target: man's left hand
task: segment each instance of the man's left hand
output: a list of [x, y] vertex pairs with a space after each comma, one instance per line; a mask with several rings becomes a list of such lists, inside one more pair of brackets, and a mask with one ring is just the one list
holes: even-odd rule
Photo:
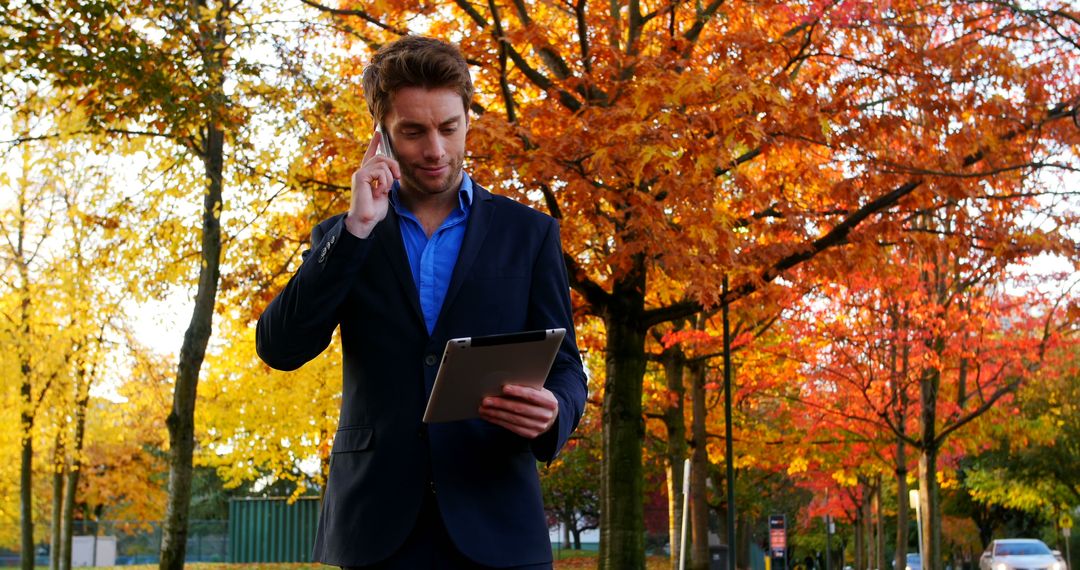
[[510, 384], [504, 386], [501, 395], [484, 398], [479, 410], [480, 418], [505, 428], [516, 434], [529, 439], [533, 439], [549, 430], [554, 424], [558, 414], [558, 402], [554, 394], [545, 388], [538, 389], [530, 387]]

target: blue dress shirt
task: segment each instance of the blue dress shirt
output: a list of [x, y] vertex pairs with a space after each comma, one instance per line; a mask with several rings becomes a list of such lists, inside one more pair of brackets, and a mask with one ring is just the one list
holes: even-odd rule
[[399, 218], [399, 226], [428, 333], [432, 334], [443, 304], [464, 236], [473, 196], [473, 184], [469, 176], [463, 173], [462, 183], [458, 192], [459, 204], [446, 218], [429, 239], [419, 220], [401, 204], [399, 196], [399, 183], [395, 182], [391, 190], [390, 203]]

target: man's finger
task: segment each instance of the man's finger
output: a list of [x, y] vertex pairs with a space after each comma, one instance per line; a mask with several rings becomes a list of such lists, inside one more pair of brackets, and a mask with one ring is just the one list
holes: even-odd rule
[[554, 398], [544, 394], [547, 390], [512, 384], [507, 384], [503, 386], [503, 395], [515, 398], [547, 407], [553, 404]]
[[542, 405], [530, 402], [517, 398], [487, 397], [482, 403], [482, 408], [491, 412], [519, 418], [546, 422], [551, 420], [555, 412], [554, 408], [548, 405]]
[[364, 156], [362, 160], [361, 167], [377, 154], [382, 135], [379, 131], [375, 131]]

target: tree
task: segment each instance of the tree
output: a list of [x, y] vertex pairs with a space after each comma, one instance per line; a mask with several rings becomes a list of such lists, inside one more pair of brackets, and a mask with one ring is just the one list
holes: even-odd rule
[[581, 532], [596, 529], [599, 521], [599, 495], [596, 483], [599, 473], [599, 460], [595, 441], [598, 433], [574, 437], [544, 472], [541, 481], [545, 507], [553, 524], [561, 526], [566, 537], [572, 536], [573, 549], [581, 550]]
[[41, 411], [48, 408], [49, 399], [66, 378], [72, 347], [68, 332], [74, 322], [54, 312], [58, 298], [50, 292], [63, 288], [56, 277], [58, 266], [45, 245], [51, 240], [62, 215], [61, 205], [49, 185], [49, 172], [53, 164], [27, 147], [19, 155], [18, 176], [14, 181], [4, 175], [4, 186], [11, 190], [11, 200], [0, 219], [0, 251], [4, 264], [2, 293], [15, 301], [4, 306], [3, 320], [9, 326], [10, 342], [4, 345], [11, 351], [18, 373], [6, 378], [18, 378], [19, 442], [19, 476], [21, 565], [26, 570], [32, 569], [34, 560], [34, 503], [33, 499], [34, 443]]
[[194, 446], [196, 387], [212, 328], [223, 253], [222, 212], [227, 203], [225, 186], [246, 187], [258, 207], [260, 190], [254, 187], [265, 169], [281, 167], [273, 151], [256, 148], [251, 141], [257, 128], [251, 118], [258, 105], [268, 104], [288, 117], [290, 100], [274, 81], [288, 74], [262, 79], [271, 66], [256, 59], [247, 48], [289, 33], [259, 19], [268, 12], [266, 6], [243, 6], [233, 1], [117, 2], [106, 0], [76, 4], [62, 2], [18, 3], [6, 10], [0, 22], [0, 72], [44, 91], [54, 92], [61, 103], [54, 108], [62, 118], [51, 133], [18, 132], [17, 141], [45, 138], [82, 136], [130, 142], [134, 150], [151, 150], [170, 172], [170, 186], [158, 192], [159, 201], [142, 201], [144, 221], [186, 202], [200, 205], [196, 224], [176, 216], [145, 227], [161, 254], [140, 261], [144, 267], [165, 259], [150, 272], [163, 280], [146, 284], [145, 291], [160, 293], [167, 282], [195, 288], [192, 315], [178, 358], [174, 398], [168, 422], [170, 437], [170, 492], [162, 545], [161, 568], [180, 568], [184, 559]]
[[198, 464], [216, 469], [229, 489], [260, 480], [264, 484], [288, 482], [294, 485], [293, 498], [305, 494], [308, 490], [322, 492], [328, 474], [332, 437], [335, 432], [340, 401], [340, 388], [332, 380], [340, 375], [340, 352], [336, 348], [328, 350], [298, 371], [289, 373], [269, 370], [255, 354], [254, 327], [248, 327], [246, 319], [225, 321], [220, 329], [223, 344], [209, 354], [200, 399], [201, 412], [197, 432], [201, 452], [196, 458]]
[[[1030, 10], [1004, 3], [969, 4], [892, 2], [885, 12], [872, 2], [805, 3], [704, 3], [693, 6], [662, 2], [528, 4], [523, 2], [477, 4], [461, 1], [424, 5], [428, 32], [460, 40], [467, 56], [476, 63], [480, 94], [471, 139], [471, 167], [480, 181], [535, 201], [561, 220], [571, 283], [590, 313], [604, 319], [608, 363], [604, 388], [601, 532], [601, 568], [643, 567], [642, 391], [646, 367], [645, 344], [649, 327], [722, 303], [733, 303], [821, 252], [847, 244], [847, 255], [873, 255], [877, 237], [889, 242], [914, 210], [937, 210], [958, 197], [970, 197], [973, 209], [1025, 208], [1021, 194], [1046, 192], [1043, 187], [1023, 188], [1015, 173], [1076, 164], [1067, 124], [1075, 112], [1075, 81], [1066, 62], [1075, 60], [1075, 22], [1064, 8]], [[332, 9], [374, 44], [405, 32], [418, 14], [413, 3], [388, 2], [373, 6], [345, 2]], [[687, 284], [682, 294], [652, 288], [665, 277]], [[727, 296], [719, 295], [719, 278], [726, 273], [734, 285]]]
[[[73, 520], [82, 489], [80, 483], [88, 436], [87, 425], [94, 423], [90, 392], [108, 372], [118, 373], [117, 364], [125, 357], [115, 344], [125, 340], [120, 305], [129, 275], [118, 261], [124, 239], [114, 219], [116, 204], [108, 160], [74, 140], [29, 141], [5, 157], [5, 171], [21, 172], [17, 179], [5, 179], [5, 208], [0, 215], [4, 264], [0, 294], [14, 301], [1, 314], [13, 327], [4, 347], [15, 348], [11, 357], [23, 364], [30, 362], [31, 375], [15, 374], [4, 376], [5, 381], [21, 378], [32, 382], [33, 406], [12, 405], [24, 415], [31, 409], [32, 423], [4, 422], [12, 432], [21, 432], [22, 450], [20, 494], [27, 508], [23, 515], [21, 542], [24, 563], [33, 560], [35, 519], [50, 518], [52, 568], [70, 567]], [[28, 90], [28, 108], [4, 118], [24, 116], [49, 101]], [[39, 111], [24, 125], [48, 123], [48, 117]], [[32, 497], [52, 494], [51, 509]]]
[[161, 410], [167, 408], [171, 398], [173, 365], [168, 358], [144, 349], [132, 353], [129, 376], [116, 389], [113, 399], [92, 399], [91, 406], [96, 412], [87, 417], [86, 443], [82, 456], [82, 472], [78, 482], [77, 505], [85, 512], [98, 512], [106, 519], [132, 521], [161, 521], [166, 509], [168, 461], [165, 451], [169, 434]]
[[[51, 184], [63, 203], [64, 213], [62, 284], [63, 306], [57, 313], [67, 315], [70, 320], [68, 333], [72, 343], [67, 405], [57, 422], [57, 441], [65, 444], [57, 448], [58, 463], [56, 467], [53, 504], [62, 507], [52, 512], [54, 553], [50, 561], [60, 570], [70, 570], [72, 562], [73, 522], [78, 489], [82, 471], [92, 388], [100, 385], [117, 351], [113, 350], [113, 338], [123, 338], [126, 332], [115, 316], [122, 311], [124, 281], [128, 276], [121, 266], [119, 255], [121, 238], [109, 224], [111, 181], [106, 165], [95, 164], [93, 154], [70, 143], [71, 152], [58, 155], [70, 157], [61, 161], [62, 167]], [[59, 150], [60, 145], [53, 144], [51, 149]]]
[[[995, 241], [996, 232], [984, 217], [976, 225], [962, 216], [950, 217], [946, 209], [938, 232], [915, 233], [913, 256], [902, 252], [864, 274], [854, 273], [833, 285], [832, 302], [824, 302], [807, 323], [818, 330], [824, 344], [814, 350], [818, 381], [804, 401], [818, 411], [811, 419], [863, 437], [876, 444], [884, 463], [896, 466], [898, 489], [904, 490], [907, 468], [904, 445], [919, 451], [920, 507], [923, 513], [924, 554], [928, 563], [940, 563], [942, 512], [938, 498], [938, 463], [940, 454], [955, 456], [971, 446], [958, 441], [947, 447], [945, 441], [979, 434], [966, 427], [1009, 401], [1023, 385], [1036, 381], [1048, 350], [1061, 342], [1061, 313], [1035, 295], [1019, 296], [1006, 292], [1007, 265], [1039, 249], [1021, 240]], [[880, 448], [886, 435], [898, 442], [895, 454]], [[906, 524], [898, 527], [898, 544], [906, 544]], [[896, 500], [905, 505], [905, 491]]]
[[[985, 509], [996, 507], [1025, 511], [1053, 523], [1080, 504], [1080, 481], [1077, 476], [1080, 459], [1080, 422], [1076, 408], [1080, 399], [1080, 383], [1077, 379], [1075, 342], [1054, 352], [1051, 365], [1044, 367], [1032, 382], [1017, 394], [1011, 410], [1004, 415], [1009, 419], [988, 427], [985, 439], [994, 442], [991, 447], [970, 460], [964, 471], [963, 488], [972, 500]], [[988, 542], [988, 536], [984, 534], [984, 547]]]

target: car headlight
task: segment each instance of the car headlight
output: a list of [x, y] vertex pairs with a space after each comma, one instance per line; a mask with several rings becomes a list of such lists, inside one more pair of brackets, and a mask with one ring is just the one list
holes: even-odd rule
[[1009, 568], [1007, 564], [1003, 562], [998, 562], [993, 565], [993, 570], [1009, 570]]
[[1051, 570], [1064, 570], [1064, 564], [1060, 561], [1056, 561], [1051, 564], [1050, 569]]

